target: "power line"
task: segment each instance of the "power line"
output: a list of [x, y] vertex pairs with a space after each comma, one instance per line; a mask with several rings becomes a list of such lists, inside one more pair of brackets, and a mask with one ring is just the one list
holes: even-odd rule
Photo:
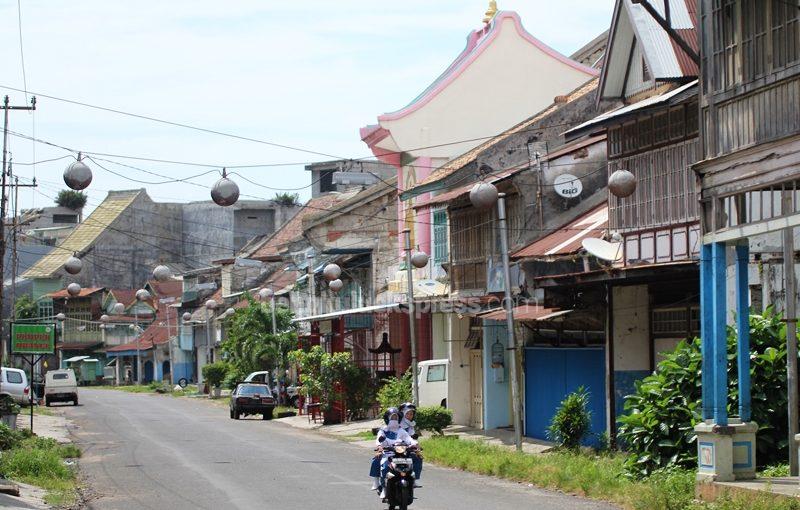
[[24, 47], [23, 43], [22, 20], [21, 4], [21, 0], [17, 0], [18, 8], [18, 24], [19, 46], [20, 52], [23, 83], [25, 98], [27, 104], [28, 99], [26, 71], [25, 66]]

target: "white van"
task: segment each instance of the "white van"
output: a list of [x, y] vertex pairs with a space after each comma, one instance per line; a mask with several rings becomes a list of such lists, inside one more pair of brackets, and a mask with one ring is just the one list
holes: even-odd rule
[[11, 396], [17, 403], [24, 404], [28, 404], [30, 400], [30, 387], [28, 382], [26, 373], [21, 369], [1, 367], [0, 372], [0, 394], [6, 394]]
[[419, 406], [438, 406], [447, 407], [449, 361], [445, 359], [423, 361], [418, 363], [419, 374], [418, 378], [419, 394]]
[[78, 387], [75, 372], [71, 369], [60, 369], [58, 370], [51, 370], [46, 373], [45, 380], [44, 400], [46, 406], [50, 406], [54, 402], [62, 401], [60, 402], [71, 401], [74, 406], [78, 406]]

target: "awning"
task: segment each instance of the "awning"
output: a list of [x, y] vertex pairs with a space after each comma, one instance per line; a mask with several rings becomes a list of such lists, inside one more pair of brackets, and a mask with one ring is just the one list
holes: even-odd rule
[[602, 114], [573, 128], [568, 130], [563, 134], [569, 139], [573, 139], [584, 134], [589, 130], [598, 128], [611, 121], [620, 121], [626, 116], [635, 114], [649, 107], [659, 106], [665, 104], [675, 104], [680, 102], [695, 94], [698, 80], [694, 80], [675, 89], [659, 95], [650, 97], [641, 101]]
[[394, 303], [392, 304], [377, 305], [338, 311], [324, 314], [293, 319], [291, 322], [314, 321], [331, 319], [349, 315], [365, 314], [385, 310], [394, 309], [399, 310], [407, 305], [400, 303]]
[[519, 250], [510, 256], [514, 258], [551, 259], [573, 254], [581, 250], [583, 240], [589, 238], [603, 238], [608, 225], [608, 207], [606, 203], [579, 217], [563, 227]]
[[89, 359], [89, 356], [74, 356], [63, 361], [67, 363], [71, 362], [75, 362]]
[[[520, 305], [513, 308], [514, 321], [538, 321], [551, 320], [555, 318], [571, 312], [573, 310], [562, 310], [555, 308], [548, 308], [538, 305]], [[485, 320], [492, 320], [501, 321], [506, 319], [506, 310], [503, 308], [497, 308], [478, 315], [478, 318]]]

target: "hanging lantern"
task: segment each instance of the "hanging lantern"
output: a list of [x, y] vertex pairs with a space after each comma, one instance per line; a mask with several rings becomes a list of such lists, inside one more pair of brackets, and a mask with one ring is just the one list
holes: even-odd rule
[[213, 310], [217, 308], [217, 303], [214, 299], [210, 299], [205, 302], [205, 308], [209, 310]]
[[81, 287], [78, 283], [75, 282], [71, 283], [67, 286], [67, 290], [68, 294], [72, 297], [75, 297], [79, 295], [81, 291]]
[[211, 198], [217, 205], [224, 206], [229, 206], [235, 204], [239, 197], [239, 187], [235, 182], [227, 178], [227, 174], [225, 169], [223, 169], [222, 178], [217, 181], [212, 188], [211, 193]]
[[164, 265], [157, 265], [153, 271], [153, 276], [156, 281], [163, 282], [169, 280], [172, 276], [170, 269]]
[[63, 178], [68, 187], [74, 190], [79, 191], [88, 187], [92, 180], [92, 173], [90, 169], [82, 160], [81, 153], [78, 153], [77, 161], [70, 164], [65, 170], [63, 174]]
[[113, 307], [113, 309], [114, 313], [119, 315], [123, 313], [125, 309], [125, 305], [121, 302], [117, 302]]
[[341, 275], [342, 271], [340, 266], [334, 263], [329, 263], [331, 264], [327, 264], [323, 270], [323, 275], [328, 282], [338, 279]]
[[136, 292], [135, 296], [138, 301], [146, 301], [150, 299], [151, 297], [150, 293], [146, 290], [144, 289], [140, 289]]
[[110, 318], [108, 315], [104, 314], [100, 316], [100, 321], [106, 323], [104, 322], [108, 322]]
[[188, 322], [191, 320], [192, 316], [192, 314], [188, 312], [186, 312], [182, 315], [182, 319], [184, 322]]
[[608, 187], [610, 192], [615, 196], [619, 198], [624, 198], [630, 196], [635, 192], [637, 184], [637, 180], [633, 173], [624, 169], [619, 169], [612, 173], [608, 180]]
[[82, 269], [82, 262], [79, 258], [72, 254], [67, 260], [64, 266], [66, 272], [72, 275], [78, 274]]
[[259, 290], [258, 295], [261, 300], [264, 300], [271, 299], [274, 294], [272, 290], [268, 288], [263, 288]]
[[343, 284], [342, 280], [338, 279], [333, 280], [328, 283], [330, 290], [334, 292], [338, 292], [343, 288]]
[[59, 321], [64, 322], [62, 321], [66, 320], [66, 317], [64, 313], [60, 313], [56, 315], [56, 319]]
[[235, 309], [231, 307], [230, 307], [226, 309], [225, 314], [227, 316], [231, 316], [235, 314]]
[[493, 184], [484, 182], [477, 182], [472, 188], [469, 195], [470, 201], [475, 208], [482, 209], [488, 209], [492, 207], [496, 204], [498, 197], [498, 190]]
[[411, 264], [416, 268], [422, 268], [427, 266], [429, 259], [428, 255], [424, 252], [420, 251], [415, 251], [411, 256]]

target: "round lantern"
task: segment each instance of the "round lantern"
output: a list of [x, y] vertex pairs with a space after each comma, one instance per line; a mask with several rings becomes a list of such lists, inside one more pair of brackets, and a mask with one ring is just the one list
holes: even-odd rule
[[264, 300], [271, 299], [274, 294], [272, 290], [268, 288], [263, 288], [259, 290], [258, 295], [261, 300]]
[[217, 303], [214, 299], [210, 299], [205, 302], [205, 308], [209, 310], [213, 310], [217, 308]]
[[140, 289], [136, 292], [135, 296], [138, 301], [145, 301], [149, 300], [151, 296], [149, 292], [144, 289]]
[[100, 316], [100, 321], [105, 323], [106, 322], [111, 318], [108, 315], [104, 314]]
[[64, 313], [60, 313], [56, 315], [56, 319], [59, 321], [63, 321], [66, 320], [66, 317]]
[[153, 275], [154, 279], [160, 282], [166, 281], [170, 279], [172, 275], [170, 270], [167, 266], [163, 265], [157, 265], [153, 271]]
[[182, 319], [184, 322], [188, 322], [191, 320], [192, 316], [192, 314], [188, 312], [186, 312], [182, 315]]
[[235, 182], [227, 178], [227, 175], [225, 169], [223, 169], [223, 176], [213, 186], [211, 192], [211, 198], [217, 205], [224, 206], [229, 206], [235, 204], [239, 197], [239, 187]]
[[482, 209], [488, 209], [492, 207], [496, 204], [498, 197], [498, 190], [493, 184], [484, 182], [477, 182], [472, 188], [469, 195], [470, 201], [475, 208]]
[[81, 287], [78, 283], [75, 282], [71, 283], [67, 286], [67, 290], [68, 294], [72, 297], [75, 297], [79, 295], [81, 291]]
[[73, 255], [68, 258], [64, 266], [66, 272], [72, 275], [78, 274], [82, 269], [82, 261], [77, 257]]
[[118, 314], [118, 315], [123, 313], [125, 309], [125, 305], [120, 302], [116, 302], [113, 308], [114, 312], [114, 313]]
[[343, 282], [339, 279], [335, 279], [331, 281], [328, 283], [330, 290], [334, 292], [339, 292], [343, 287]]
[[411, 256], [411, 264], [416, 268], [422, 268], [427, 266], [429, 259], [428, 255], [424, 252], [420, 251], [415, 251]]
[[227, 316], [231, 316], [235, 314], [235, 309], [231, 307], [230, 307], [226, 309], [225, 314]]
[[613, 172], [609, 178], [608, 183], [609, 191], [618, 198], [624, 198], [630, 196], [635, 192], [637, 184], [637, 180], [633, 173], [627, 170], [621, 169]]
[[336, 264], [332, 263], [331, 264], [327, 264], [323, 270], [323, 275], [328, 282], [338, 279], [341, 275], [342, 271], [340, 266]]
[[63, 174], [64, 181], [70, 189], [78, 191], [82, 190], [88, 187], [92, 180], [92, 173], [90, 169], [81, 159], [81, 155], [79, 152], [77, 161], [70, 164], [65, 170]]

